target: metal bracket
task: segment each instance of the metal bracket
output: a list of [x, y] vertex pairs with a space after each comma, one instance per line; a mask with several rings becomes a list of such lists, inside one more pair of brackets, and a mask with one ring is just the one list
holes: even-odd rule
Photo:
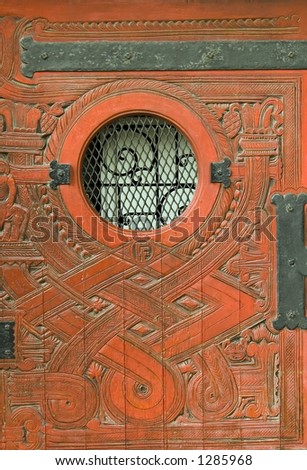
[[223, 161], [215, 163], [211, 162], [211, 182], [214, 183], [223, 183], [224, 187], [227, 188], [230, 186], [231, 182], [230, 178], [231, 174], [230, 166], [231, 164], [231, 160], [227, 157], [225, 157]]
[[307, 276], [307, 250], [305, 246], [304, 235], [304, 207], [307, 202], [307, 194], [302, 193], [300, 194], [287, 194], [283, 195], [277, 194], [273, 196], [272, 203], [276, 205], [277, 221], [277, 250], [278, 304], [278, 311], [277, 318], [273, 323], [273, 325], [278, 331], [286, 327], [292, 330], [296, 328], [307, 329], [307, 318], [305, 314], [305, 276]]
[[50, 168], [51, 170], [49, 174], [49, 175], [52, 180], [50, 183], [50, 187], [53, 189], [57, 189], [58, 184], [59, 185], [65, 185], [70, 184], [70, 165], [66, 164], [60, 164], [55, 160], [53, 160], [50, 164]]
[[15, 322], [11, 321], [1, 321], [0, 324], [0, 359], [15, 359], [15, 353], [14, 348], [15, 350], [14, 338]]

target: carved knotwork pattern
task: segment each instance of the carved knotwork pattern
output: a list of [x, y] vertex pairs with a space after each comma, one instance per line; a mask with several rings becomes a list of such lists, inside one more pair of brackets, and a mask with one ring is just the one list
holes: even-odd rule
[[[189, 447], [191, 442], [200, 448], [209, 440], [216, 446], [231, 440], [232, 446], [242, 445], [242, 428], [247, 443], [279, 446], [282, 427], [285, 439], [299, 442], [302, 422], [294, 393], [300, 388], [299, 357], [300, 345], [296, 332], [286, 332], [280, 338], [271, 326], [270, 319], [274, 312], [274, 254], [271, 241], [257, 236], [256, 206], [264, 216], [271, 214], [268, 203], [271, 187], [297, 181], [299, 163], [293, 145], [297, 82], [267, 83], [257, 78], [252, 91], [247, 83], [242, 84], [241, 91], [248, 99], [242, 103], [237, 101], [237, 78], [218, 82], [198, 76], [187, 82], [178, 78], [153, 80], [143, 77], [126, 80], [87, 79], [78, 84], [64, 77], [61, 83], [45, 84], [49, 103], [41, 101], [34, 87], [27, 90], [16, 82], [18, 100], [5, 83], [0, 108], [1, 143], [0, 206], [0, 297], [2, 318], [18, 318], [16, 359], [1, 361], [0, 386], [1, 445], [5, 448], [24, 449], [55, 448], [87, 448], [138, 447], [150, 440], [152, 446]], [[210, 133], [220, 159], [226, 156], [232, 160], [232, 185], [221, 190], [209, 216], [194, 233], [172, 248], [155, 242], [134, 240], [118, 248], [111, 249], [86, 235], [71, 217], [58, 193], [50, 189], [42, 172], [50, 160], [57, 159], [67, 131], [88, 107], [110, 95], [149, 89], [159, 96], [171, 97], [193, 110]], [[106, 29], [125, 29], [127, 25], [66, 25], [45, 23], [39, 20], [32, 27], [41, 36], [71, 34], [99, 34]], [[135, 30], [177, 28], [175, 24], [147, 25], [133, 24]], [[251, 223], [236, 229], [237, 238], [232, 236], [237, 217], [248, 217]], [[34, 170], [39, 167], [41, 179], [34, 182]], [[7, 81], [14, 71], [7, 67], [4, 76]], [[229, 21], [224, 28], [239, 27]], [[286, 366], [288, 371], [286, 380], [282, 372]], [[284, 128], [285, 113], [289, 120]]]

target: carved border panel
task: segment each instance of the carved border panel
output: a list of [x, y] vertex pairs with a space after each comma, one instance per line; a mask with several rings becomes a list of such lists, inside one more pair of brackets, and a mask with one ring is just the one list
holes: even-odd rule
[[[148, 73], [135, 78], [83, 74], [81, 82], [64, 75], [54, 81], [42, 75], [24, 83], [18, 74], [19, 62], [10, 68], [7, 61], [3, 70], [3, 97], [0, 101], [0, 185], [2, 192], [0, 208], [0, 272], [2, 281], [0, 295], [4, 320], [16, 321], [15, 358], [4, 359], [0, 371], [1, 444], [3, 448], [33, 449], [166, 448], [276, 448], [299, 445], [302, 441], [303, 423], [301, 400], [301, 333], [275, 331], [271, 322], [275, 314], [276, 292], [274, 229], [268, 223], [273, 213], [270, 198], [271, 192], [299, 186], [301, 170], [299, 115], [300, 75], [277, 75], [268, 79], [231, 73], [227, 76], [194, 73], [184, 76], [167, 72], [154, 78], [157, 100], [172, 90], [173, 99], [191, 108], [210, 136], [219, 160], [228, 157], [231, 161], [231, 186], [217, 191], [208, 217], [199, 222], [193, 233], [184, 234], [172, 245], [150, 238], [124, 240], [119, 246], [111, 246], [86, 231], [68, 210], [63, 191], [54, 190], [48, 185], [50, 156], [61, 159], [61, 152], [75, 119], [82, 116], [84, 99], [90, 107], [99, 97], [120, 94], [122, 89], [147, 89], [153, 79]], [[19, 20], [13, 42], [33, 25]], [[55, 29], [63, 30], [60, 25], [45, 25], [39, 35]], [[7, 20], [6, 29], [8, 36], [13, 23]], [[71, 35], [79, 28], [72, 24]]]

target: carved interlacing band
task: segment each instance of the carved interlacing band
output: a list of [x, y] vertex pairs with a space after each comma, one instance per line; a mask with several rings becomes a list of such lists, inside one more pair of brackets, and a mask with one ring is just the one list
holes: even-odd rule
[[[280, 446], [281, 432], [295, 443], [300, 439], [301, 419], [295, 400], [299, 385], [298, 342], [294, 333], [276, 334], [269, 320], [274, 309], [272, 246], [270, 241], [255, 237], [259, 217], [271, 213], [268, 203], [271, 185], [281, 184], [281, 176], [293, 142], [294, 128], [290, 97], [293, 91], [272, 85], [268, 92], [254, 90], [243, 84], [245, 102], [236, 100], [238, 85], [234, 79], [231, 85], [198, 78], [194, 83], [137, 78], [104, 82], [86, 82], [86, 92], [72, 102], [64, 96], [63, 103], [51, 98], [47, 103], [27, 104], [3, 98], [0, 104], [1, 145], [3, 152], [0, 161], [0, 189], [1, 299], [4, 318], [18, 317], [16, 357], [5, 365], [7, 372], [0, 371], [0, 396], [6, 396], [0, 410], [5, 409], [4, 423], [0, 442], [8, 448], [24, 449], [49, 448], [99, 448], [178, 445], [201, 447], [208, 442], [218, 446], [231, 440], [232, 445], [242, 445], [242, 428], [249, 442]], [[133, 240], [113, 249], [85, 234], [69, 214], [63, 198], [47, 185], [50, 160], [59, 160], [67, 134], [87, 110], [109, 98], [139, 91], [179, 102], [191, 111], [208, 131], [219, 159], [230, 158], [232, 171], [230, 188], [220, 190], [209, 214], [194, 233], [172, 247], [150, 240]], [[41, 37], [100, 37], [107, 34], [141, 37], [157, 33], [169, 37], [184, 27], [182, 22], [152, 22], [64, 24], [39, 20], [27, 24], [26, 32]], [[185, 35], [255, 31], [294, 32], [298, 27], [298, 18], [185, 21]], [[251, 223], [237, 229], [238, 239], [231, 238], [238, 217], [249, 217]], [[56, 239], [44, 241], [37, 217]], [[288, 128], [284, 128], [284, 112], [289, 113], [288, 123], [292, 141], [287, 140]], [[282, 372], [285, 363], [290, 383]], [[284, 412], [279, 411], [282, 395]]]

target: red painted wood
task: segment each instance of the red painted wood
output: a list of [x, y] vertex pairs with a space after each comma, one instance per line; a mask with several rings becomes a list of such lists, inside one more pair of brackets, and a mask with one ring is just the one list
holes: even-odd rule
[[[306, 154], [306, 71], [201, 72], [36, 73], [31, 80], [21, 75], [19, 41], [26, 34], [43, 41], [126, 39], [306, 39], [306, 2], [244, 2], [123, 1], [111, 2], [12, 2], [0, 6], [1, 57], [0, 148], [0, 320], [15, 321], [16, 358], [0, 360], [0, 445], [3, 449], [202, 448], [306, 448], [307, 403], [306, 332], [273, 330], [272, 322], [276, 315], [276, 230], [274, 218], [266, 231], [254, 229], [275, 213], [270, 200], [273, 192], [299, 191], [307, 187]], [[115, 117], [138, 112], [157, 115], [173, 122], [189, 140], [197, 158], [199, 182], [195, 196], [179, 225], [144, 233], [122, 232], [96, 216], [83, 194], [80, 170], [84, 147], [99, 127]], [[72, 166], [72, 183], [55, 191], [48, 187], [49, 162], [54, 159]], [[209, 164], [227, 156], [232, 160], [232, 183], [229, 189], [210, 183]]]

